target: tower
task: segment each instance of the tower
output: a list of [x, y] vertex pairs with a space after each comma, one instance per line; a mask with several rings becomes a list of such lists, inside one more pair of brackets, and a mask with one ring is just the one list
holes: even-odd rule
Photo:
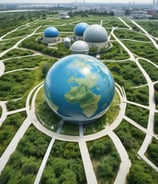
[[154, 10], [158, 10], [158, 0], [153, 0], [152, 9]]

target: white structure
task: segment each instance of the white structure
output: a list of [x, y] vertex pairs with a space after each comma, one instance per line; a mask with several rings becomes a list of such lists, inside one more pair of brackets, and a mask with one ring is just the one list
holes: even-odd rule
[[88, 54], [89, 52], [89, 46], [85, 41], [79, 40], [75, 42], [74, 42], [71, 47], [70, 49], [73, 55], [74, 54]]
[[158, 0], [153, 0], [153, 10], [158, 10]]
[[135, 18], [141, 19], [144, 18], [148, 18], [147, 11], [137, 10], [139, 11], [133, 11], [131, 14], [132, 17]]
[[57, 42], [59, 40], [58, 35], [59, 37], [59, 30], [58, 32], [57, 28], [53, 27], [49, 27], [45, 29], [44, 33], [44, 37], [43, 42], [50, 44], [51, 43]]
[[70, 48], [71, 44], [71, 39], [69, 37], [65, 37], [67, 38], [64, 38], [64, 44], [65, 48]]
[[107, 32], [104, 27], [101, 27], [103, 26], [96, 24], [92, 24], [94, 25], [90, 25], [85, 31], [83, 35], [83, 40], [88, 43], [89, 47], [91, 48], [93, 47], [98, 48], [102, 48], [107, 47], [108, 43], [108, 36]]
[[61, 13], [60, 16], [61, 19], [69, 19], [71, 17], [66, 13]]

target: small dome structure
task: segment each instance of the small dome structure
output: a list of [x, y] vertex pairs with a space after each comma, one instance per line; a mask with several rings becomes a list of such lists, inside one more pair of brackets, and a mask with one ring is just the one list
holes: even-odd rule
[[99, 48], [105, 47], [108, 41], [108, 36], [107, 32], [104, 27], [101, 27], [103, 26], [96, 24], [92, 24], [94, 25], [90, 25], [85, 31], [83, 35], [83, 40], [87, 42], [88, 43], [90, 47], [101, 47]]
[[75, 41], [72, 45], [70, 49], [73, 55], [74, 54], [88, 54], [89, 50], [89, 46], [85, 41], [79, 40], [77, 41]]
[[64, 44], [65, 48], [70, 48], [71, 44], [71, 39], [69, 37], [65, 37], [67, 38], [64, 38]]
[[44, 34], [45, 37], [58, 37], [59, 35], [59, 30], [58, 32], [57, 28], [53, 27], [49, 27], [45, 29]]
[[84, 22], [81, 22], [77, 24], [74, 28], [75, 39], [78, 40], [78, 39], [82, 39], [84, 32], [87, 28], [89, 25], [88, 24]]
[[57, 28], [53, 27], [49, 27], [45, 29], [44, 34], [44, 41], [48, 43], [56, 42], [58, 40], [59, 32]]

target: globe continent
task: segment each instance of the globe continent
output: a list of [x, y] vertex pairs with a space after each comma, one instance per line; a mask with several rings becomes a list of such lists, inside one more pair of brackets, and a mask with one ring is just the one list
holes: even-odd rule
[[78, 122], [88, 122], [92, 120], [96, 119], [100, 117], [105, 113], [109, 106], [112, 101], [114, 94], [115, 90], [114, 81], [111, 73], [107, 67], [103, 63], [97, 59], [91, 56], [79, 54], [74, 54], [76, 55], [71, 55], [63, 58], [57, 61], [49, 70], [44, 83], [44, 91], [47, 103], [54, 112], [66, 121], [71, 121], [75, 123]]

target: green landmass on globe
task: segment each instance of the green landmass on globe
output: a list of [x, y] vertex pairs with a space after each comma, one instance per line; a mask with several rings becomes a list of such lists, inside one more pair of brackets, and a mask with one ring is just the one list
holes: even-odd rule
[[87, 67], [85, 71], [85, 64], [77, 61], [73, 63], [73, 68], [74, 66], [81, 70], [84, 70], [81, 72], [85, 75], [84, 78], [78, 78], [74, 76], [69, 78], [67, 82], [69, 84], [75, 83], [76, 86], [71, 87], [71, 88], [65, 95], [66, 100], [70, 103], [79, 103], [80, 107], [82, 108], [83, 112], [86, 117], [91, 117], [97, 111], [98, 107], [98, 103], [101, 97], [101, 95], [98, 95], [94, 94], [92, 88], [96, 87], [97, 89], [97, 75], [93, 73], [90, 72], [91, 66], [87, 64], [88, 67]]

